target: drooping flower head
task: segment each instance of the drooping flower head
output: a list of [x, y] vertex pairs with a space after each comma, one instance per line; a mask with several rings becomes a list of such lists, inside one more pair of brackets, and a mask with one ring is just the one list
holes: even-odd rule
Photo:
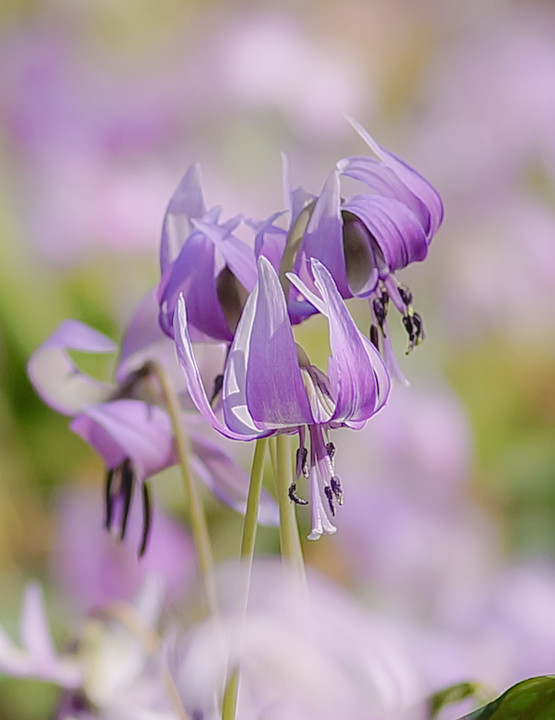
[[256, 264], [253, 250], [232, 233], [242, 221], [240, 215], [223, 223], [219, 221], [221, 207], [207, 211], [200, 184], [200, 167], [195, 164], [186, 172], [170, 201], [164, 217], [160, 253], [161, 279], [158, 290], [158, 300], [160, 307], [160, 326], [167, 335], [173, 337], [173, 318], [178, 295], [183, 292], [190, 309], [191, 333], [194, 341], [210, 339], [220, 341], [231, 342], [245, 300], [256, 281]]
[[[299, 437], [296, 480], [290, 489], [290, 500], [303, 502], [296, 494], [296, 484], [301, 474], [311, 483], [312, 540], [324, 533], [335, 532], [331, 519], [343, 498], [341, 484], [334, 472], [334, 447], [329, 438], [329, 430], [343, 426], [359, 428], [386, 403], [390, 385], [389, 377], [382, 359], [373, 345], [356, 327], [327, 269], [316, 258], [312, 262], [316, 294], [292, 273], [288, 278], [308, 302], [327, 318], [331, 353], [326, 374], [312, 364], [305, 351], [295, 343], [284, 293], [276, 272], [269, 260], [262, 256], [258, 259], [258, 281], [247, 301], [226, 361], [221, 398], [223, 421], [213, 411], [201, 381], [189, 334], [186, 300], [180, 297], [175, 318], [175, 337], [179, 359], [186, 376], [190, 394], [199, 410], [219, 432], [230, 438], [246, 440], [279, 433], [297, 433]], [[307, 433], [310, 440], [310, 455], [307, 446]]]
[[[28, 374], [37, 392], [46, 403], [62, 414], [72, 417], [71, 429], [94, 447], [106, 464], [105, 524], [107, 529], [118, 528], [121, 539], [125, 536], [132, 497], [136, 486], [140, 486], [143, 506], [143, 535], [140, 547], [140, 555], [146, 550], [152, 515], [148, 478], [178, 462], [171, 421], [163, 405], [158, 384], [154, 378], [152, 362], [176, 364], [172, 344], [158, 328], [155, 319], [156, 303], [150, 294], [140, 305], [125, 334], [115, 383], [103, 382], [81, 371], [70, 356], [69, 351], [92, 353], [114, 353], [118, 346], [104, 335], [76, 320], [66, 320], [35, 352], [28, 363]], [[248, 487], [248, 476], [219, 445], [208, 438], [198, 428], [198, 417], [184, 412], [181, 418], [189, 436], [192, 452], [191, 462], [193, 470], [214, 492], [219, 499], [239, 511], [245, 510]], [[275, 505], [268, 495], [263, 494], [260, 518], [262, 523], [273, 524], [278, 520]]]
[[[423, 177], [397, 156], [378, 145], [359, 124], [351, 119], [351, 123], [377, 157], [361, 156], [346, 158], [340, 161], [327, 179], [321, 193], [315, 201], [309, 201], [299, 218], [304, 227], [292, 227], [282, 259], [281, 274], [290, 268], [310, 287], [315, 286], [311, 274], [311, 258], [318, 258], [330, 271], [343, 298], [358, 297], [369, 298], [372, 318], [370, 336], [375, 345], [382, 348], [389, 370], [399, 379], [403, 379], [392, 350], [386, 319], [390, 299], [401, 313], [409, 341], [407, 353], [424, 338], [423, 320], [413, 307], [412, 291], [396, 281], [395, 273], [413, 262], [423, 260], [427, 254], [429, 245], [442, 220], [443, 208], [439, 194]], [[299, 322], [312, 312], [310, 305], [293, 289], [288, 299], [291, 316], [294, 322]], [[356, 180], [366, 186], [366, 191], [345, 199], [341, 197], [341, 176]]]

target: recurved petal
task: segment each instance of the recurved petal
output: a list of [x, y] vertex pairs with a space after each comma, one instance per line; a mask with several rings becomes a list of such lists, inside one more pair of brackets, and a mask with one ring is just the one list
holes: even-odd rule
[[374, 238], [382, 253], [389, 270], [393, 272], [413, 262], [422, 260], [427, 256], [428, 245], [424, 229], [415, 215], [405, 204], [393, 198], [374, 195], [358, 195], [351, 198], [343, 205], [343, 209], [355, 215], [360, 218]]
[[206, 212], [205, 204], [200, 183], [200, 165], [196, 163], [191, 166], [184, 175], [170, 200], [164, 217], [160, 250], [160, 256], [161, 274], [164, 275], [167, 267], [177, 256], [186, 239], [192, 230], [191, 219], [203, 216]]
[[381, 356], [371, 343], [359, 331], [338, 291], [328, 270], [316, 260], [312, 260], [312, 267], [316, 283], [328, 310], [331, 357], [330, 361], [334, 364], [338, 383], [337, 404], [333, 420], [347, 419], [355, 422], [365, 420], [372, 416], [382, 405], [389, 392], [389, 377]]
[[328, 374], [331, 392], [337, 405], [331, 421], [338, 422], [357, 422], [367, 420], [382, 406], [389, 392], [389, 376], [379, 353], [357, 328], [327, 269], [318, 260], [312, 259], [312, 266], [316, 285], [322, 298], [316, 296], [297, 278], [292, 275], [288, 277], [299, 290], [328, 319], [331, 355], [328, 367]]
[[89, 406], [72, 421], [71, 429], [93, 446], [102, 457], [109, 468], [115, 467], [126, 458], [131, 459], [138, 480], [143, 480], [169, 466], [175, 464], [176, 460], [171, 422], [165, 411], [158, 407], [149, 405], [141, 401], [125, 399]]
[[[256, 294], [251, 294], [238, 328], [230, 356], [230, 362], [234, 353], [244, 353], [245, 383], [245, 398], [249, 413], [256, 423], [262, 427], [272, 429], [292, 427], [314, 422], [300, 370], [297, 351], [282, 289], [277, 274], [268, 260], [261, 256], [258, 261], [259, 277]], [[229, 399], [224, 396], [224, 409]]]
[[404, 184], [423, 205], [427, 210], [429, 217], [429, 222], [424, 226], [429, 240], [437, 230], [443, 219], [443, 205], [439, 194], [429, 182], [412, 167], [398, 156], [379, 145], [359, 123], [352, 118], [346, 117], [351, 125], [382, 162], [395, 173]]
[[[203, 415], [213, 428], [228, 438], [239, 440], [250, 440], [265, 435], [252, 422], [247, 416], [244, 422], [238, 422], [231, 425], [224, 425], [215, 414], [208, 399], [195, 358], [193, 349], [189, 334], [187, 319], [187, 312], [184, 298], [181, 294], [178, 301], [174, 318], [174, 334], [178, 359], [186, 378], [188, 391], [191, 398], [198, 410]], [[234, 391], [233, 383], [229, 389], [229, 368], [230, 360], [228, 357], [224, 377], [224, 394], [227, 381], [229, 394]]]
[[113, 390], [113, 385], [102, 382], [80, 371], [68, 354], [70, 350], [94, 353], [110, 353], [116, 351], [116, 346], [111, 340], [101, 333], [76, 320], [65, 320], [54, 332], [33, 354], [28, 363], [27, 369], [29, 377], [40, 397], [49, 405], [62, 414], [72, 415], [80, 411], [90, 403], [103, 401]]

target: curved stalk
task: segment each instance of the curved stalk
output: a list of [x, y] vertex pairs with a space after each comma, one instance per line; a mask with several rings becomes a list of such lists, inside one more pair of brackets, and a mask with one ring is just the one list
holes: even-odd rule
[[[241, 614], [238, 625], [238, 633], [241, 634], [243, 624], [247, 609], [251, 575], [254, 553], [260, 496], [262, 487], [265, 451], [267, 446], [267, 437], [257, 440], [252, 464], [247, 504], [244, 520], [240, 551], [241, 564], [244, 568], [244, 594]], [[239, 668], [235, 667], [230, 675], [225, 690], [222, 705], [222, 720], [235, 720], [236, 714], [239, 679]]]
[[162, 366], [156, 363], [151, 363], [159, 382], [166, 404], [166, 408], [172, 424], [175, 441], [191, 523], [199, 570], [202, 581], [207, 609], [212, 614], [216, 614], [217, 610], [216, 592], [214, 582], [214, 567], [212, 551], [207, 525], [201, 498], [191, 471], [189, 459], [190, 450], [187, 437], [183, 430], [181, 422], [181, 415], [176, 392], [168, 375]]

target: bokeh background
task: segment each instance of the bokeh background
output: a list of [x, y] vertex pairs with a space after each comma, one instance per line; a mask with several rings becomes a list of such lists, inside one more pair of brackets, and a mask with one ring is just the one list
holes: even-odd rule
[[[389, 409], [360, 435], [349, 433], [336, 442], [346, 498], [336, 536], [307, 546], [308, 561], [370, 603], [395, 616], [405, 629], [428, 686], [475, 676], [499, 690], [524, 676], [555, 671], [555, 333], [555, 7], [552, 2], [404, 0], [304, 0], [300, 2], [231, 2], [172, 0], [7, 0], [0, 11], [0, 613], [5, 628], [15, 629], [23, 588], [29, 577], [43, 581], [59, 638], [68, 639], [70, 591], [85, 580], [67, 579], [66, 546], [101, 543], [97, 529], [103, 471], [100, 461], [34, 393], [24, 371], [29, 355], [65, 317], [76, 317], [117, 338], [142, 294], [158, 280], [157, 247], [165, 205], [182, 174], [192, 162], [200, 161], [208, 205], [222, 205], [224, 218], [240, 213], [261, 218], [282, 207], [280, 150], [289, 154], [294, 182], [316, 193], [337, 159], [365, 151], [342, 114], [353, 114], [381, 143], [408, 160], [440, 190], [447, 214], [426, 262], [403, 272], [426, 323], [428, 338], [402, 365], [412, 384], [410, 390], [397, 389]], [[21, 719], [48, 716], [55, 696], [52, 687], [0, 679], [0, 717]], [[226, 556], [226, 533], [238, 531], [239, 521], [209, 499], [218, 554]], [[158, 503], [178, 520], [183, 510], [171, 472], [154, 487]], [[264, 550], [276, 547], [269, 530], [261, 537]], [[80, 509], [67, 510], [80, 492]], [[121, 562], [135, 563], [132, 551]]]

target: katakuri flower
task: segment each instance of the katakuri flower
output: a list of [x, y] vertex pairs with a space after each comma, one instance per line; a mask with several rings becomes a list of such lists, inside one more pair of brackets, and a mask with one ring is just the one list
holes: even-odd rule
[[[131, 323], [123, 342], [116, 383], [105, 383], [81, 371], [71, 358], [68, 351], [91, 353], [112, 353], [118, 347], [104, 335], [76, 320], [66, 320], [35, 352], [28, 363], [28, 374], [37, 392], [46, 403], [62, 414], [73, 417], [70, 428], [96, 449], [106, 464], [105, 524], [107, 529], [118, 528], [121, 539], [125, 536], [131, 502], [135, 486], [140, 484], [143, 504], [143, 533], [139, 553], [145, 553], [152, 517], [151, 499], [147, 482], [149, 477], [178, 462], [171, 420], [163, 407], [159, 387], [153, 376], [153, 367], [149, 359], [164, 364], [170, 360], [178, 371], [171, 341], [163, 335], [154, 323], [150, 326], [156, 330], [149, 336], [143, 332], [155, 304], [143, 302]], [[206, 483], [219, 499], [240, 512], [245, 510], [249, 475], [216, 443], [200, 432], [198, 415], [182, 412], [182, 421], [190, 440], [192, 452], [191, 463], [193, 471]], [[259, 520], [264, 524], [277, 524], [277, 507], [266, 492], [262, 498]]]
[[[311, 364], [306, 352], [295, 343], [283, 290], [276, 272], [269, 260], [262, 256], [258, 259], [258, 281], [247, 301], [225, 364], [221, 398], [223, 421], [214, 413], [201, 380], [189, 335], [186, 300], [181, 296], [178, 302], [174, 330], [179, 360], [185, 373], [190, 394], [198, 409], [219, 432], [230, 438], [246, 440], [279, 433], [297, 433], [299, 437], [296, 478], [289, 491], [291, 501], [307, 504], [296, 495], [296, 484], [301, 474], [310, 482], [312, 521], [311, 540], [336, 531], [331, 519], [343, 500], [341, 484], [334, 471], [335, 448], [329, 438], [329, 430], [344, 426], [359, 428], [385, 405], [390, 387], [389, 375], [377, 350], [355, 325], [327, 269], [317, 260], [311, 261], [317, 296], [297, 277], [290, 273], [289, 279], [308, 302], [327, 318], [331, 353], [327, 374]], [[310, 440], [310, 455], [307, 446], [307, 433]]]
[[[430, 243], [443, 218], [443, 206], [437, 191], [415, 170], [395, 155], [381, 147], [355, 120], [349, 120], [377, 157], [359, 156], [340, 160], [326, 181], [319, 198], [308, 202], [297, 223], [290, 231], [279, 274], [292, 269], [311, 289], [314, 284], [311, 274], [310, 258], [317, 258], [329, 269], [343, 298], [358, 297], [368, 298], [372, 316], [370, 336], [375, 346], [380, 348], [380, 339], [387, 366], [394, 377], [404, 381], [392, 349], [386, 318], [390, 299], [402, 315], [409, 342], [407, 353], [424, 338], [422, 317], [413, 309], [413, 296], [409, 288], [398, 283], [394, 273], [413, 262], [425, 260]], [[293, 320], [298, 322], [312, 312], [311, 306], [293, 288], [288, 300]], [[371, 192], [365, 192], [346, 199], [341, 198], [340, 176], [348, 177], [364, 184]]]
[[160, 307], [160, 326], [167, 335], [173, 337], [173, 318], [177, 299], [180, 293], [184, 294], [189, 309], [191, 336], [194, 341], [210, 339], [231, 343], [246, 298], [256, 282], [256, 264], [253, 249], [234, 235], [234, 231], [241, 221], [240, 215], [220, 225], [219, 219], [221, 208], [215, 208], [207, 212], [200, 184], [200, 167], [195, 163], [185, 174], [170, 201], [164, 217], [160, 253], [161, 279], [158, 290], [158, 300]]

